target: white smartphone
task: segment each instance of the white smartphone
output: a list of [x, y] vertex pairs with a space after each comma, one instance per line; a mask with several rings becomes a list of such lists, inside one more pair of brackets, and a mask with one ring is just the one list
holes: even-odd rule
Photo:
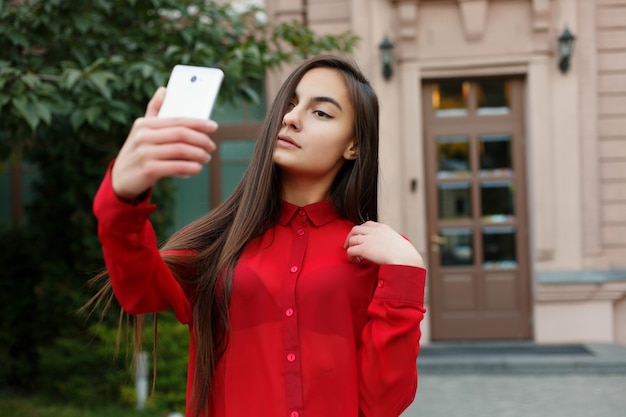
[[182, 65], [176, 65], [173, 69], [168, 80], [166, 93], [157, 117], [179, 117], [209, 119], [222, 82], [224, 75], [223, 71], [218, 68]]

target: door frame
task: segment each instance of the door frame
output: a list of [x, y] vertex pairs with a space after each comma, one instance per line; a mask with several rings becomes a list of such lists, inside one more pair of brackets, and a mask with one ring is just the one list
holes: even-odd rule
[[[520, 76], [503, 76], [499, 78], [511, 81], [511, 110], [509, 115], [476, 115], [476, 105], [475, 88], [471, 88], [468, 99], [469, 105], [467, 116], [438, 118], [434, 115], [431, 101], [432, 85], [441, 79], [422, 79], [421, 89], [423, 132], [424, 172], [426, 199], [426, 225], [427, 253], [429, 269], [429, 293], [431, 321], [430, 332], [432, 341], [445, 340], [528, 339], [532, 339], [532, 302], [531, 298], [530, 249], [527, 188], [526, 162], [524, 132], [525, 121], [524, 114], [524, 101], [525, 79]], [[441, 280], [444, 268], [440, 268], [440, 255], [431, 242], [431, 237], [439, 234], [438, 203], [438, 186], [436, 148], [434, 138], [440, 135], [468, 135], [470, 139], [470, 146], [477, 146], [477, 135], [490, 133], [512, 132], [512, 156], [513, 173], [515, 226], [516, 230], [517, 289], [520, 300], [517, 330], [508, 330], [496, 324], [492, 326], [500, 336], [494, 336], [486, 329], [472, 329], [467, 327], [467, 322], [459, 318], [458, 325], [451, 325], [455, 320], [445, 321], [443, 317], [447, 314], [443, 305], [443, 285]], [[455, 268], [476, 280], [484, 280], [487, 274], [492, 274], [481, 267], [483, 250], [480, 230], [489, 224], [481, 221], [480, 217], [473, 215], [471, 219], [463, 219], [452, 221], [446, 221], [445, 227], [471, 227], [473, 231], [473, 244], [475, 253], [482, 256], [474, 256], [474, 265], [470, 268]], [[473, 175], [469, 181], [472, 188], [472, 195], [477, 196], [482, 177]], [[472, 213], [481, 213], [478, 198], [472, 198]], [[477, 167], [477, 152], [470, 150], [471, 166]], [[494, 77], [461, 77], [470, 82]], [[479, 313], [482, 306], [482, 296], [478, 290], [477, 295]], [[479, 172], [474, 168], [473, 173]]]

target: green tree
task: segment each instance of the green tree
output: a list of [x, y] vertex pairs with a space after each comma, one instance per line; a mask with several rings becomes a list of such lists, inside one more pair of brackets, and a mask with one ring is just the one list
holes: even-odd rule
[[[319, 36], [297, 22], [272, 25], [261, 8], [251, 8], [244, 12], [210, 1], [172, 0], [96, 0], [84, 2], [65, 0], [0, 1], [0, 161], [24, 160], [37, 167], [39, 174], [34, 187], [34, 200], [28, 209], [28, 221], [24, 225], [0, 232], [0, 254], [2, 262], [0, 305], [0, 386], [31, 390], [41, 389], [59, 398], [110, 401], [122, 383], [119, 378], [104, 385], [93, 383], [94, 378], [101, 378], [105, 364], [118, 370], [121, 365], [110, 360], [98, 344], [109, 342], [104, 332], [94, 332], [89, 322], [74, 313], [89, 298], [85, 282], [103, 266], [90, 204], [106, 167], [121, 145], [134, 119], [144, 113], [145, 104], [158, 85], [164, 85], [170, 69], [177, 63], [222, 67], [226, 75], [218, 101], [225, 102], [240, 98], [254, 102], [261, 99], [250, 85], [263, 79], [266, 71], [291, 60], [328, 51], [350, 52], [357, 39], [349, 33], [336, 36]], [[171, 186], [165, 180], [153, 191], [161, 209], [152, 217], [161, 238], [171, 216]], [[116, 319], [107, 317], [104, 322], [115, 328]]]

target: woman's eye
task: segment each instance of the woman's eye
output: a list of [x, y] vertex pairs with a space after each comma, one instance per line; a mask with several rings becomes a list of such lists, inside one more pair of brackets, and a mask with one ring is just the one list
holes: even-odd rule
[[327, 118], [331, 118], [333, 117], [323, 111], [319, 110], [314, 111], [314, 112], [318, 117]]

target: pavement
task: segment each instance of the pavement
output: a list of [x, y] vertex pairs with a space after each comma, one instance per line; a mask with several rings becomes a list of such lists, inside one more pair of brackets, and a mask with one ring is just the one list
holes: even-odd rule
[[510, 343], [435, 344], [423, 347], [418, 361], [419, 377], [419, 388], [414, 402], [401, 417], [582, 417], [626, 417], [626, 347], [612, 344], [546, 345], [537, 345], [530, 343]]

